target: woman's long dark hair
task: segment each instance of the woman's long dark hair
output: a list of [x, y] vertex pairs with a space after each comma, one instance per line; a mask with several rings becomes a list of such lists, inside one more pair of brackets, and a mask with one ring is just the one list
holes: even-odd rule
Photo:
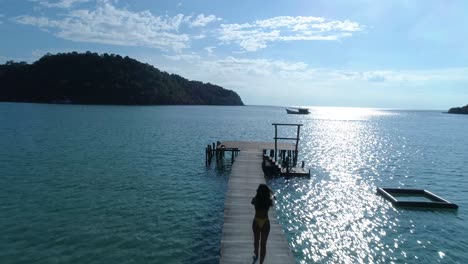
[[269, 187], [265, 184], [260, 184], [257, 190], [257, 192], [255, 198], [255, 208], [258, 209], [268, 209], [272, 204], [271, 196], [272, 192]]

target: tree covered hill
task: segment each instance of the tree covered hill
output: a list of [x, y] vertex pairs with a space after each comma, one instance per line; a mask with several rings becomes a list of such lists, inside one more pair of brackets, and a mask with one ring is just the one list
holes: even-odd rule
[[212, 84], [195, 81], [190, 81], [178, 75], [163, 72], [154, 67], [131, 58], [112, 54], [82, 53], [73, 52], [54, 55], [47, 54], [31, 65], [24, 62], [17, 63], [10, 61], [0, 66], [0, 101], [15, 102], [94, 104], [155, 105], [163, 104], [168, 105], [178, 104], [215, 105], [244, 105], [237, 93]]
[[450, 108], [448, 112], [448, 113], [457, 114], [468, 114], [468, 105], [467, 105], [463, 107], [458, 107]]

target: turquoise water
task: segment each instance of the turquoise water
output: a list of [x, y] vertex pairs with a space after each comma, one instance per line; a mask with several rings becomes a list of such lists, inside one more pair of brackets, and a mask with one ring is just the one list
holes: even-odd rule
[[[224, 196], [229, 175], [229, 163], [222, 169], [206, 168], [204, 164], [204, 147], [215, 140], [271, 140], [274, 132], [271, 122], [303, 123], [300, 157], [312, 171], [311, 180], [276, 178], [268, 181], [277, 193], [277, 210], [290, 244], [299, 263], [385, 263], [389, 262], [402, 263], [468, 263], [468, 244], [465, 237], [468, 232], [468, 161], [468, 116], [442, 114], [438, 111], [391, 111], [364, 109], [314, 108], [309, 116], [286, 115], [282, 107], [152, 106], [85, 106], [0, 103], [0, 259], [0, 263], [218, 263], [221, 236]], [[375, 193], [376, 186], [425, 188], [459, 205], [459, 211], [408, 210], [395, 208]], [[287, 135], [294, 131], [280, 131]]]

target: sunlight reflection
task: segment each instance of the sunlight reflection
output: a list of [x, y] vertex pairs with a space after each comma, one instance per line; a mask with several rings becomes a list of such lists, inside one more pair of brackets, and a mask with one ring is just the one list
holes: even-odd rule
[[367, 120], [372, 117], [390, 115], [394, 115], [395, 113], [388, 111], [378, 109], [366, 108], [342, 107], [311, 107], [310, 110], [312, 114], [311, 117], [318, 119], [329, 120]]
[[398, 248], [402, 241], [397, 238], [388, 240], [383, 237], [395, 237], [398, 218], [390, 218], [387, 212], [394, 209], [387, 203], [383, 203], [375, 193], [376, 183], [382, 171], [392, 172], [391, 159], [398, 159], [399, 152], [388, 154], [389, 139], [382, 135], [369, 119], [380, 115], [393, 115], [393, 113], [379, 110], [359, 108], [313, 108], [311, 117], [316, 121], [304, 125], [303, 134], [310, 139], [303, 142], [303, 155], [308, 164], [312, 164], [315, 175], [310, 181], [292, 179], [278, 186], [281, 210], [289, 214], [286, 218], [291, 219], [287, 230], [294, 235], [290, 245], [305, 259], [304, 263], [314, 262], [325, 263], [383, 263], [398, 260], [397, 255], [404, 253]]

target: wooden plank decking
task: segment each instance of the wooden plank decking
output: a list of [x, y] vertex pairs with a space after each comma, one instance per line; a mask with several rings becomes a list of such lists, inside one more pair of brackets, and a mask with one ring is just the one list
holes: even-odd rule
[[[252, 222], [255, 211], [251, 203], [251, 199], [255, 196], [258, 185], [265, 182], [261, 166], [262, 160], [262, 149], [249, 149], [241, 148], [242, 150], [233, 165], [231, 172], [225, 201], [223, 233], [221, 243], [221, 254], [220, 263], [226, 264], [231, 263], [253, 263], [253, 241]], [[295, 260], [290, 250], [281, 226], [278, 224], [276, 212], [273, 206], [269, 212], [269, 216], [271, 225], [271, 229], [267, 243], [267, 250], [265, 263], [280, 263], [282, 264], [295, 263]], [[246, 147], [252, 147], [252, 145]]]

